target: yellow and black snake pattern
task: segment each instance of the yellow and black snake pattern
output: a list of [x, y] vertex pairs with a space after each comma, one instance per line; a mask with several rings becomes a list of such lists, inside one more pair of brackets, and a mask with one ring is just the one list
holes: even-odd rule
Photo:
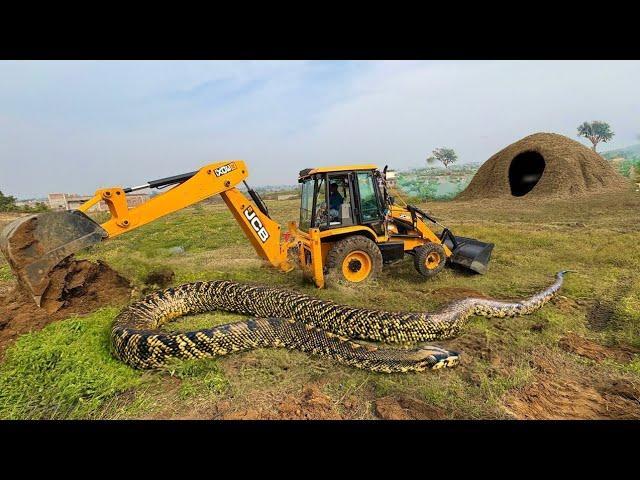
[[[390, 342], [422, 342], [455, 337], [470, 316], [509, 317], [528, 314], [540, 308], [550, 300], [562, 286], [565, 271], [560, 271], [552, 285], [529, 298], [515, 303], [472, 297], [454, 301], [434, 312], [394, 312], [345, 306], [290, 290], [225, 281], [196, 282], [156, 292], [129, 306], [116, 317], [111, 330], [111, 340], [117, 357], [131, 366], [143, 369], [161, 367], [170, 358], [200, 358], [220, 356], [235, 352], [267, 347], [282, 347], [330, 357], [343, 364], [378, 372], [408, 372], [454, 366], [458, 363], [458, 354], [431, 345], [412, 349], [396, 348], [380, 348], [355, 342], [351, 339]], [[185, 315], [208, 312], [216, 310], [245, 314], [256, 318], [191, 332], [173, 333], [160, 330], [161, 324]]]

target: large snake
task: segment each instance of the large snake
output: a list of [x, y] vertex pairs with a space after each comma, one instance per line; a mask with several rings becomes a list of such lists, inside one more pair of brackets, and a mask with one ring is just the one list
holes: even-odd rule
[[[112, 345], [118, 358], [134, 367], [144, 369], [161, 367], [171, 358], [197, 358], [214, 357], [264, 347], [285, 347], [332, 358], [341, 363], [377, 372], [406, 372], [455, 366], [459, 359], [458, 353], [431, 346], [423, 346], [414, 349], [392, 348], [379, 348], [350, 340], [357, 339], [390, 342], [420, 342], [451, 338], [457, 335], [468, 318], [474, 315], [489, 317], [510, 317], [532, 313], [548, 302], [562, 286], [565, 271], [560, 271], [551, 286], [522, 301], [510, 302], [471, 297], [454, 301], [433, 312], [398, 312], [350, 307], [323, 300], [290, 290], [245, 284], [227, 280], [191, 283], [153, 293], [127, 307], [116, 317], [111, 330]], [[250, 315], [256, 318], [185, 333], [173, 333], [160, 330], [161, 325], [176, 317], [218, 310]]]

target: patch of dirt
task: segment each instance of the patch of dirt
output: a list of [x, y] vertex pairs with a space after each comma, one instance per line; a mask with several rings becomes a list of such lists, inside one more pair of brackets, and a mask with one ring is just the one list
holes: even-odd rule
[[[19, 228], [12, 227], [11, 243], [13, 255], [17, 264], [27, 263], [35, 257], [39, 257], [45, 253], [41, 244], [37, 240], [34, 233], [38, 224], [37, 218], [34, 217], [21, 224]], [[12, 261], [8, 259], [10, 263]]]
[[218, 411], [215, 418], [228, 420], [273, 419], [304, 420], [343, 419], [331, 398], [322, 392], [319, 385], [311, 384], [303, 388], [299, 395], [287, 395], [270, 409], [258, 406], [236, 410], [231, 410], [230, 402], [220, 402], [217, 406]]
[[565, 313], [572, 314], [577, 314], [582, 311], [580, 304], [573, 299], [567, 297], [563, 295], [558, 295], [551, 300], [552, 304], [561, 311]]
[[616, 395], [620, 397], [640, 403], [640, 387], [629, 380], [623, 379], [616, 380], [613, 380], [600, 386], [600, 390], [605, 394], [609, 394]]
[[617, 318], [616, 305], [620, 303], [632, 290], [634, 283], [633, 278], [628, 275], [622, 275], [608, 293], [609, 299], [598, 299], [594, 301], [584, 302], [587, 309], [587, 325], [591, 330], [600, 331], [610, 328], [616, 328], [616, 322]]
[[472, 297], [477, 298], [490, 298], [481, 292], [472, 289], [452, 287], [446, 287], [435, 290], [430, 293], [431, 295], [444, 301], [450, 301]]
[[145, 294], [168, 287], [173, 281], [175, 279], [175, 275], [174, 271], [166, 267], [160, 267], [149, 272], [144, 279], [145, 286], [142, 290], [142, 294]]
[[[463, 376], [466, 376], [466, 371], [474, 369], [474, 363], [480, 360], [487, 362], [489, 365], [488, 375], [495, 373], [504, 373], [510, 370], [513, 364], [513, 355], [509, 348], [509, 344], [513, 341], [514, 334], [504, 327], [504, 321], [496, 320], [492, 326], [500, 331], [500, 335], [490, 338], [486, 332], [472, 331], [463, 332], [459, 337], [437, 343], [440, 347], [460, 353], [460, 362], [457, 369], [463, 371]], [[474, 384], [476, 380], [468, 378]]]
[[78, 260], [68, 257], [52, 271], [50, 284], [43, 296], [41, 309], [36, 305], [30, 294], [16, 283], [12, 289], [0, 294], [0, 357], [7, 346], [22, 334], [39, 330], [53, 321], [67, 318], [73, 314], [87, 314], [105, 305], [124, 304], [131, 299], [131, 287], [127, 279], [121, 276], [102, 261], [95, 263], [85, 260]]
[[418, 420], [441, 419], [447, 418], [444, 410], [440, 408], [410, 397], [402, 396], [397, 397], [386, 397], [375, 400], [375, 412], [378, 417], [385, 420]]
[[530, 331], [538, 333], [542, 332], [548, 325], [548, 321], [544, 321], [544, 322], [535, 323], [530, 327]]
[[587, 323], [590, 328], [595, 331], [602, 331], [608, 327], [613, 319], [614, 315], [614, 311], [611, 305], [607, 303], [599, 301], [596, 301], [594, 305], [590, 307], [587, 316]]
[[168, 268], [164, 267], [160, 267], [151, 271], [146, 275], [144, 279], [144, 283], [148, 285], [156, 285], [161, 288], [165, 288], [172, 282], [175, 277], [174, 271]]
[[628, 380], [599, 376], [587, 369], [578, 369], [557, 357], [552, 362], [547, 355], [535, 355], [533, 365], [537, 371], [532, 382], [525, 387], [509, 395], [504, 401], [505, 409], [514, 417], [520, 419], [640, 419], [640, 388]]
[[597, 361], [601, 361], [607, 359], [612, 359], [621, 363], [629, 363], [640, 351], [629, 346], [611, 347], [606, 347], [595, 342], [579, 336], [574, 333], [570, 333], [560, 339], [558, 344], [561, 349], [568, 352]]

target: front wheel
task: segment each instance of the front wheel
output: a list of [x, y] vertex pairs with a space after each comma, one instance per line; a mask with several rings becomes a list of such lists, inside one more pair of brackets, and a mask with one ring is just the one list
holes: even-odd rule
[[440, 244], [430, 242], [415, 249], [414, 260], [414, 266], [419, 273], [425, 277], [429, 278], [435, 276], [444, 268], [446, 261], [446, 255], [444, 249]]
[[376, 277], [381, 271], [383, 262], [382, 255], [379, 248], [375, 242], [368, 238], [360, 235], [357, 235], [337, 241], [333, 246], [328, 253], [326, 260], [327, 273], [325, 277], [328, 283], [332, 283], [338, 281], [342, 281], [350, 283], [362, 283]]

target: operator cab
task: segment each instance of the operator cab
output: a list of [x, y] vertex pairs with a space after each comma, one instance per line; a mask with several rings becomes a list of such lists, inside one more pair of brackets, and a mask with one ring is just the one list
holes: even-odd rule
[[383, 221], [386, 208], [380, 186], [379, 178], [380, 174], [375, 165], [365, 165], [361, 166], [337, 167], [327, 167], [301, 170], [298, 182], [301, 183], [301, 203], [299, 228], [304, 231], [314, 228], [325, 230], [346, 227], [356, 225], [367, 225], [379, 234], [383, 234]]

